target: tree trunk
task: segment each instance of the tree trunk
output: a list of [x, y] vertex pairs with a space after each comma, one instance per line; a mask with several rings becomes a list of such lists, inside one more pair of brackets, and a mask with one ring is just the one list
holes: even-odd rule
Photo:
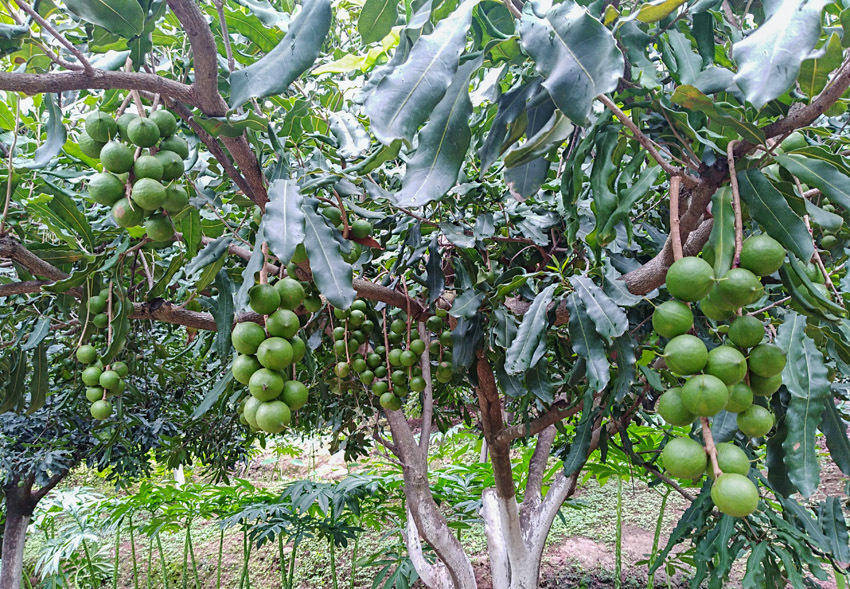
[[23, 575], [23, 555], [27, 528], [32, 514], [32, 504], [29, 486], [13, 486], [5, 489], [6, 518], [3, 537], [2, 552], [2, 567], [0, 571], [0, 589], [20, 589]]

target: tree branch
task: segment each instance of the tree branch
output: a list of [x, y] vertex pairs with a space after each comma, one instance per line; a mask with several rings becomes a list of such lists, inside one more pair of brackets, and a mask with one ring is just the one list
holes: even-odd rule
[[[690, 198], [688, 207], [680, 220], [683, 239], [688, 239], [685, 245], [686, 255], [694, 255], [699, 252], [710, 234], [713, 219], [709, 218], [698, 225], [714, 192], [729, 179], [727, 166], [716, 166], [703, 171], [698, 185], [687, 191]], [[850, 57], [847, 57], [826, 88], [807, 105], [791, 110], [788, 115], [766, 126], [762, 130], [767, 139], [789, 134], [799, 128], [810, 124], [820, 116], [842, 96], [850, 86]], [[661, 252], [641, 267], [623, 276], [628, 290], [634, 294], [645, 294], [664, 283], [667, 269], [673, 261], [669, 238]], [[739, 141], [735, 146], [733, 153], [735, 160], [743, 157], [756, 148], [755, 144], [745, 141]], [[698, 233], [692, 241], [690, 236], [692, 231]], [[690, 253], [686, 253], [691, 245]]]
[[110, 71], [95, 69], [90, 74], [83, 71], [37, 74], [0, 72], [0, 90], [22, 92], [28, 94], [53, 93], [71, 90], [94, 89], [114, 89], [141, 90], [160, 94], [190, 104], [194, 104], [194, 94], [191, 87], [176, 81], [154, 74], [134, 72]]
[[566, 401], [562, 399], [555, 402], [548, 410], [529, 422], [515, 425], [504, 428], [500, 433], [498, 437], [498, 443], [508, 444], [513, 440], [524, 437], [536, 435], [552, 425], [581, 411], [583, 406], [581, 402], [575, 405], [568, 405]]
[[477, 352], [476, 370], [478, 379], [476, 390], [478, 396], [483, 432], [490, 448], [491, 460], [493, 467], [496, 491], [502, 499], [511, 499], [516, 495], [510, 458], [510, 444], [502, 441], [500, 436], [504, 429], [504, 420], [501, 402], [492, 369], [486, 357], [485, 349]]

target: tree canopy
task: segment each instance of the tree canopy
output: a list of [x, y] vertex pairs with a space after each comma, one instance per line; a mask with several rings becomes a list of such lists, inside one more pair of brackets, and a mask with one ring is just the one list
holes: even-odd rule
[[[430, 434], [461, 421], [481, 430], [494, 473], [481, 502], [495, 587], [534, 587], [548, 527], [585, 473], [628, 464], [633, 475], [674, 489], [691, 501], [656, 569], [677, 542], [694, 545], [694, 582], [722, 586], [737, 558], [745, 558], [747, 586], [799, 586], [849, 562], [846, 523], [838, 497], [810, 500], [819, 483], [819, 439], [838, 468], [850, 477], [844, 381], [850, 357], [848, 254], [850, 32], [847, 2], [696, 0], [614, 1], [490, 0], [277, 0], [79, 0], [1, 3], [0, 135], [6, 192], [0, 231], [4, 306], [0, 448], [12, 448], [50, 421], [59, 447], [0, 461], [7, 488], [33, 473], [27, 462], [41, 453], [39, 485], [80, 458], [121, 475], [140, 467], [149, 449], [173, 464], [194, 458], [224, 473], [252, 441], [282, 432], [327, 433], [350, 460], [369, 451], [387, 451], [404, 469], [410, 555], [422, 580], [430, 587], [476, 587], [471, 562], [435, 502], [427, 481]], [[533, 445], [529, 463], [516, 464], [515, 450]], [[422, 541], [434, 549], [434, 563], [422, 555]]]

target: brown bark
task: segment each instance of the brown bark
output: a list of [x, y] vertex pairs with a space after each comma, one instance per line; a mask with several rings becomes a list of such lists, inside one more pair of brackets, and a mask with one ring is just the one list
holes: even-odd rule
[[116, 89], [137, 90], [158, 93], [183, 102], [194, 104], [194, 94], [192, 87], [155, 74], [117, 71], [108, 71], [96, 69], [89, 73], [82, 71], [35, 74], [0, 72], [0, 89], [8, 91], [17, 91], [32, 95], [42, 93], [89, 89]]
[[5, 496], [6, 518], [4, 528], [2, 550], [2, 569], [0, 569], [0, 589], [20, 589], [23, 572], [23, 554], [27, 529], [35, 504], [30, 496], [32, 482], [21, 485], [13, 484], [4, 489]]
[[510, 443], [505, 441], [500, 435], [504, 429], [504, 418], [500, 399], [493, 372], [484, 350], [479, 350], [477, 354], [476, 369], [478, 381], [476, 388], [481, 416], [481, 422], [485, 438], [490, 449], [490, 455], [494, 473], [495, 485], [498, 495], [504, 499], [514, 498], [516, 492], [513, 477], [512, 467], [510, 459]]

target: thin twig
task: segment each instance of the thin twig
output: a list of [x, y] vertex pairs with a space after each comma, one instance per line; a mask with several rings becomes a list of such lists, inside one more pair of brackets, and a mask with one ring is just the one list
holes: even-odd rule
[[743, 239], [743, 224], [739, 189], [736, 172], [734, 148], [738, 141], [734, 140], [728, 143], [727, 148], [727, 162], [729, 170], [732, 195], [732, 200], [734, 215], [734, 222], [735, 244], [733, 262], [732, 266], [737, 267], [740, 261], [740, 257]]
[[16, 115], [12, 141], [9, 151], [7, 170], [7, 177], [6, 196], [2, 216], [0, 220], [0, 235], [5, 234], [5, 225], [8, 215], [11, 198], [13, 182], [13, 173], [14, 169], [13, 162], [14, 152], [18, 137], [20, 122], [20, 99], [16, 103]]
[[766, 306], [754, 311], [747, 314], [753, 316], [754, 316], [764, 312], [770, 309], [781, 305], [791, 299], [791, 296], [787, 296]]
[[683, 256], [683, 251], [681, 239], [679, 215], [680, 185], [680, 176], [674, 174], [670, 179], [670, 203], [669, 207], [670, 215], [670, 233], [674, 259], [679, 261]]
[[596, 97], [629, 129], [630, 129], [637, 140], [658, 163], [665, 172], [672, 176], [683, 176], [688, 184], [695, 185], [697, 180], [677, 169], [662, 157], [652, 142], [637, 126], [608, 96], [602, 94]]
[[16, 0], [16, 4], [34, 20], [38, 23], [41, 28], [45, 30], [57, 39], [57, 41], [67, 49], [78, 59], [84, 70], [89, 75], [93, 73], [94, 69], [91, 64], [83, 54], [71, 43], [66, 39], [43, 18], [30, 6], [26, 3], [20, 0]]
[[235, 64], [225, 16], [223, 8], [223, 4], [222, 0], [214, 0], [214, 2], [218, 15], [222, 37], [227, 58], [229, 71], [233, 72], [235, 68]]

